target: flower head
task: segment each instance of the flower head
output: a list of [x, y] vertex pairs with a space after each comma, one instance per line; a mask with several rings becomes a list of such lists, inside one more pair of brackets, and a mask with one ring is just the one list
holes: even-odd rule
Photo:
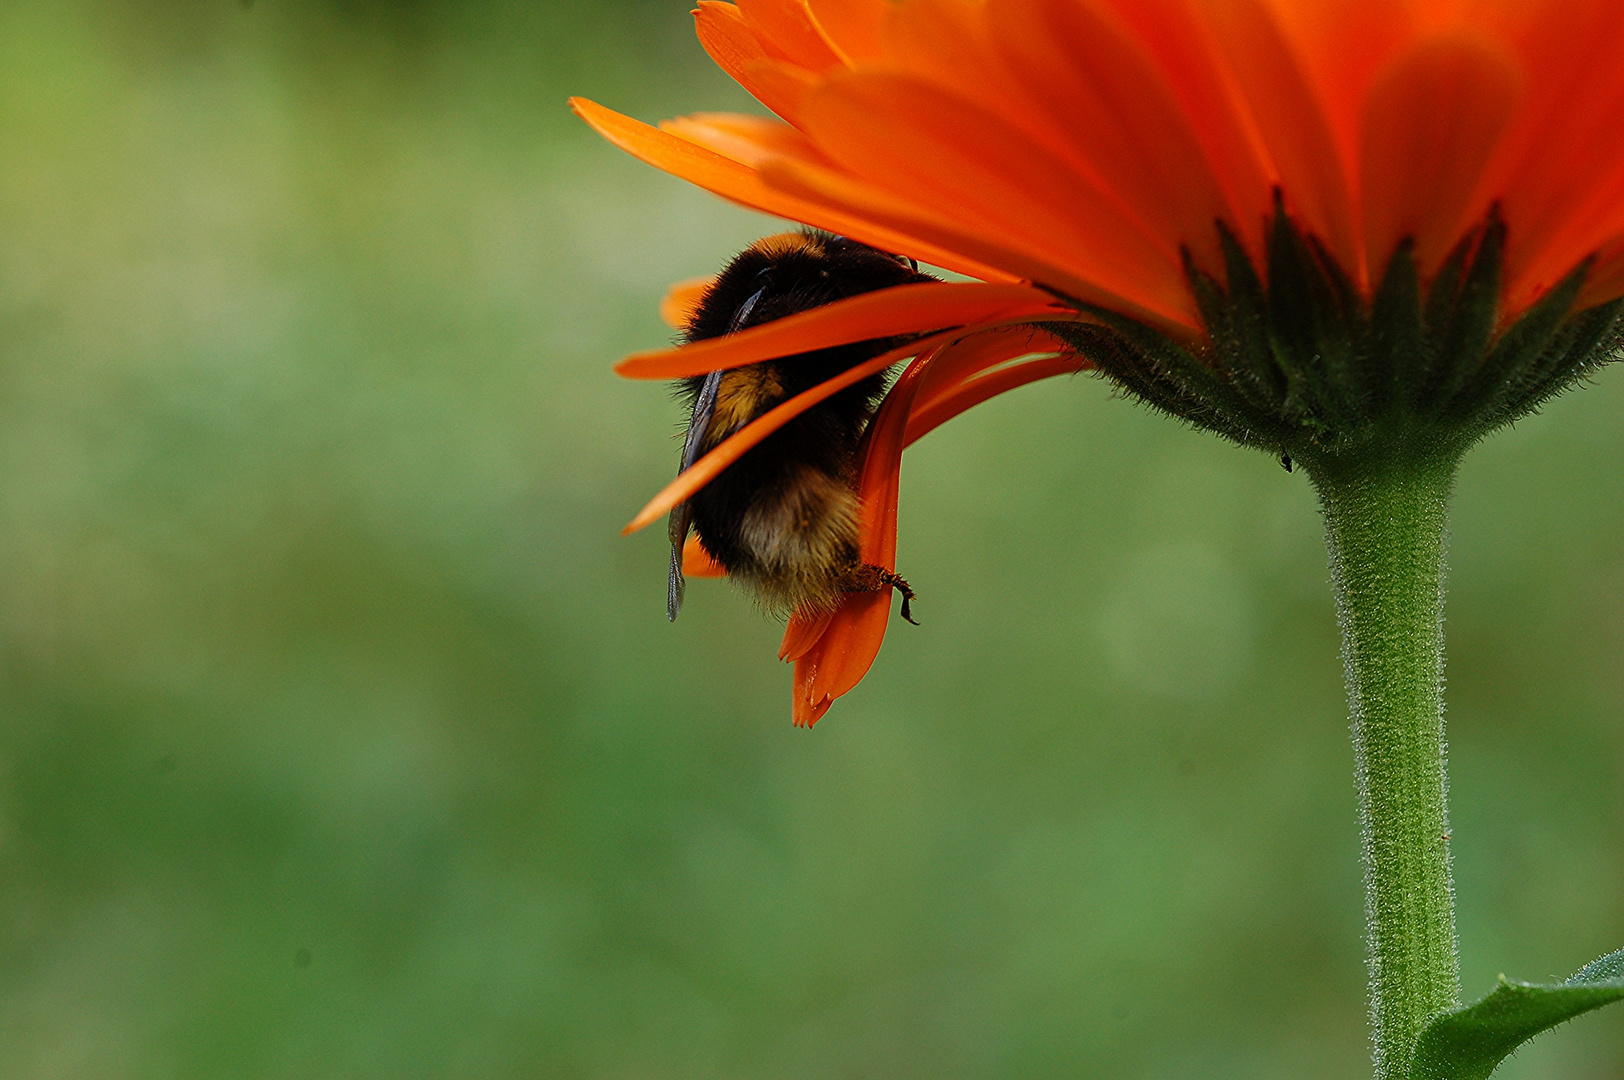
[[[644, 160], [736, 202], [956, 270], [980, 283], [897, 288], [697, 347], [625, 362], [623, 372], [665, 378], [866, 337], [921, 334], [914, 364], [896, 384], [872, 430], [864, 473], [865, 526], [880, 557], [894, 541], [895, 457], [923, 420], [985, 397], [995, 384], [931, 374], [985, 370], [962, 357], [1008, 355], [1020, 333], [1041, 335], [1042, 363], [1074, 370], [1086, 361], [1149, 403], [1235, 439], [1313, 463], [1376, 438], [1455, 447], [1528, 410], [1613, 353], [1624, 263], [1624, 1], [1605, 0], [744, 0], [701, 0], [695, 19], [706, 52], [778, 118], [701, 113], [650, 127], [583, 100], [574, 108], [604, 136]], [[797, 664], [797, 718], [809, 721], [865, 672], [884, 626], [877, 597], [863, 595], [817, 626], [792, 620], [784, 651]]]

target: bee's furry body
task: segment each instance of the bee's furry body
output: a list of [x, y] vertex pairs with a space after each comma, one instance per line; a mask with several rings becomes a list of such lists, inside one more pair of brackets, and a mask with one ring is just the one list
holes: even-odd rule
[[[777, 612], [828, 610], [846, 593], [902, 583], [886, 571], [862, 563], [858, 549], [858, 450], [885, 388], [885, 375], [875, 374], [813, 406], [756, 445], [672, 514], [671, 617], [681, 603], [680, 550], [691, 522], [707, 552], [768, 608]], [[683, 333], [689, 342], [715, 337], [880, 288], [932, 280], [905, 261], [853, 241], [817, 233], [787, 233], [758, 242], [731, 262], [700, 301]], [[769, 409], [878, 355], [894, 341], [862, 342], [768, 361], [683, 381], [681, 388], [692, 408], [683, 468]]]

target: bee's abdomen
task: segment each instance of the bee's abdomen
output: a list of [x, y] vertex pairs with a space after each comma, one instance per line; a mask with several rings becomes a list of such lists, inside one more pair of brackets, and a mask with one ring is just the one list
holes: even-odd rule
[[753, 448], [693, 497], [693, 521], [705, 549], [739, 582], [749, 585], [767, 607], [781, 612], [837, 604], [844, 584], [858, 560], [858, 498], [855, 490], [856, 448], [861, 432], [861, 412], [825, 404], [808, 411]]
[[803, 465], [780, 490], [762, 495], [748, 507], [738, 521], [735, 567], [731, 572], [750, 583], [765, 605], [780, 612], [836, 605], [858, 554], [858, 500], [850, 485], [810, 465]]

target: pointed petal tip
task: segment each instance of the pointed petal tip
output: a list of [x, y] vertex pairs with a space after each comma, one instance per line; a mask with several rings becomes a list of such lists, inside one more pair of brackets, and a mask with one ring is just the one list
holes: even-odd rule
[[797, 612], [788, 622], [778, 655], [780, 660], [793, 663], [805, 656], [819, 643], [834, 617], [835, 609], [808, 614]]
[[802, 728], [809, 730], [828, 712], [833, 703], [833, 699], [825, 696], [815, 703], [808, 701], [797, 701], [793, 713], [793, 723], [795, 727]]

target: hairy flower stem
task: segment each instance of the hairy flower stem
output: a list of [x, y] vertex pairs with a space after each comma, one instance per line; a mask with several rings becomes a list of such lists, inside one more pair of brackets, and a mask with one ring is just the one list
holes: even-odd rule
[[1459, 982], [1447, 827], [1442, 681], [1446, 517], [1458, 454], [1396, 436], [1347, 459], [1304, 461], [1320, 497], [1342, 636], [1362, 824], [1370, 977], [1370, 1006], [1377, 1080], [1405, 1079], [1416, 1038], [1431, 1016], [1459, 1004]]

